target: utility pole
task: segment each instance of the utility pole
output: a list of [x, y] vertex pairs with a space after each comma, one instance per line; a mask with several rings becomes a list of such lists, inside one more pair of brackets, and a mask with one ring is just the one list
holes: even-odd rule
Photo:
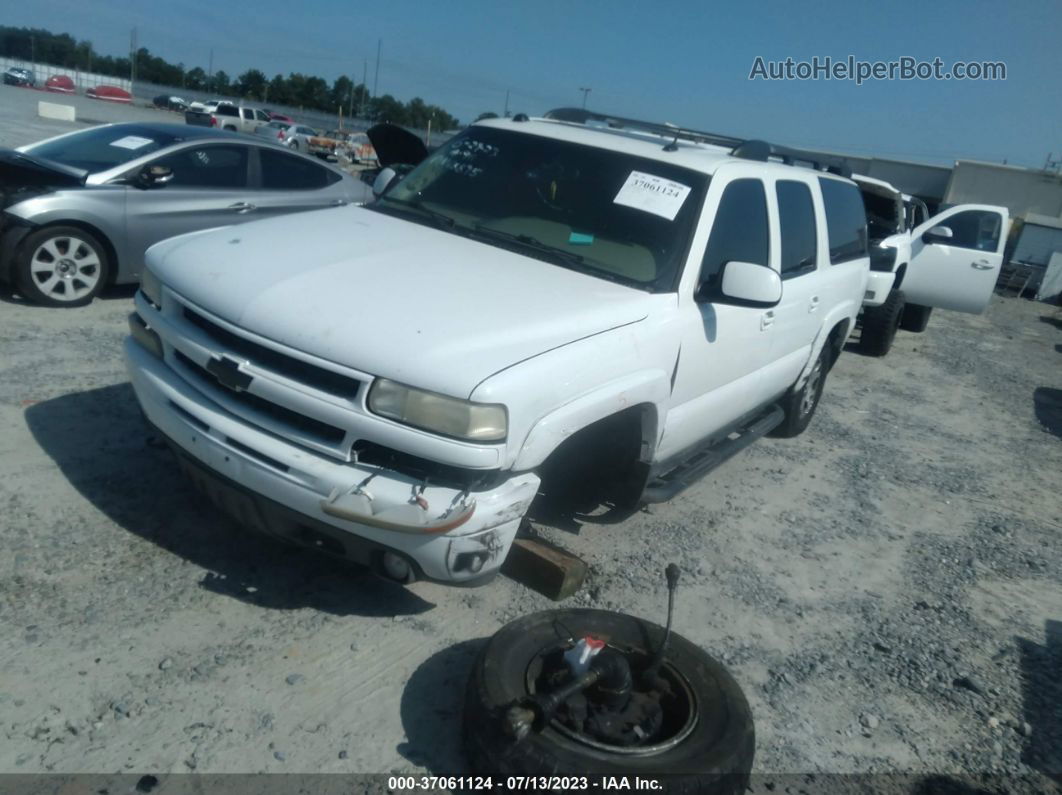
[[380, 56], [382, 45], [382, 39], [378, 39], [378, 47], [376, 61], [374, 81], [374, 86], [372, 94], [374, 98], [377, 96], [380, 61]]
[[137, 28], [134, 26], [131, 31], [130, 48], [130, 88], [131, 88], [136, 79], [136, 68], [137, 36]]
[[30, 37], [31, 45], [31, 63], [36, 64], [35, 57], [35, 37], [31, 35]]
[[509, 104], [510, 94], [510, 90], [506, 90], [505, 104], [503, 117], [508, 118], [510, 115]]
[[213, 49], [211, 48], [209, 53], [208, 70], [207, 91], [212, 93], [212, 85], [213, 63]]
[[584, 93], [583, 94], [582, 106], [585, 110], [587, 103], [587, 98], [589, 93], [591, 92], [592, 88], [588, 87], [580, 87], [578, 90]]
[[367, 83], [367, 57], [363, 61], [363, 72], [362, 91], [360, 97], [360, 101], [359, 116], [364, 118], [366, 112], [367, 92], [368, 94]]

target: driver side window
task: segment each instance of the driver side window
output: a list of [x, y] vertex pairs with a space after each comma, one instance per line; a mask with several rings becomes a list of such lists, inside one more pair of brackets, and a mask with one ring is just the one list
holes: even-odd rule
[[763, 183], [760, 179], [747, 178], [732, 180], [724, 190], [714, 220], [702, 263], [699, 282], [715, 285], [723, 265], [730, 261], [741, 261], [767, 266], [769, 262], [769, 230], [766, 195]]
[[946, 245], [982, 251], [997, 251], [1001, 229], [1001, 218], [998, 213], [982, 210], [968, 210], [956, 214], [942, 221], [940, 225], [952, 229], [953, 237], [942, 242]]

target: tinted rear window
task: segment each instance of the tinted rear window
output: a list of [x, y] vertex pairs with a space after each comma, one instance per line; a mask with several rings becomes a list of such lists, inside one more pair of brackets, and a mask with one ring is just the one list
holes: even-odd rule
[[304, 190], [320, 189], [339, 181], [340, 175], [332, 170], [301, 157], [262, 147], [260, 151], [263, 189]]
[[829, 243], [830, 262], [834, 264], [865, 256], [867, 252], [867, 220], [862, 196], [855, 184], [819, 177], [825, 209]]
[[811, 191], [806, 183], [789, 180], [780, 180], [776, 184], [781, 236], [781, 274], [783, 279], [814, 271], [816, 266], [816, 221]]

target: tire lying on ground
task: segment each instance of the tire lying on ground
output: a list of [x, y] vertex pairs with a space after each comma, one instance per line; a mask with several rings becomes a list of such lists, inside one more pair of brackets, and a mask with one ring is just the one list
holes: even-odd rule
[[691, 642], [673, 632], [660, 676], [671, 682], [673, 695], [661, 701], [666, 717], [660, 730], [639, 747], [608, 745], [575, 731], [556, 719], [518, 742], [514, 740], [505, 718], [509, 708], [530, 698], [553, 660], [576, 639], [589, 635], [606, 640], [610, 648], [624, 652], [631, 662], [637, 691], [640, 673], [662, 642], [665, 629], [653, 623], [615, 612], [587, 609], [568, 609], [531, 614], [509, 624], [496, 633], [478, 657], [467, 687], [463, 718], [464, 741], [472, 775], [500, 777], [517, 776], [658, 776], [669, 793], [739, 793], [745, 790], [755, 751], [754, 725], [748, 703], [735, 680], [724, 667]]
[[918, 333], [925, 331], [933, 308], [931, 307], [914, 304], [906, 304], [903, 311], [900, 322], [900, 328], [906, 331]]
[[892, 290], [884, 303], [877, 307], [868, 307], [863, 312], [862, 327], [859, 348], [862, 353], [873, 356], [885, 356], [891, 348], [904, 311], [905, 299], [902, 291]]

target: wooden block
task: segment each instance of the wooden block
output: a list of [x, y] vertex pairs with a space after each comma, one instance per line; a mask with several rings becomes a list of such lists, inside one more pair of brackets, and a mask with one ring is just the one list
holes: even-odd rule
[[516, 538], [501, 569], [504, 574], [555, 601], [559, 601], [573, 595], [584, 582], [587, 571], [586, 563], [565, 550], [542, 539]]

